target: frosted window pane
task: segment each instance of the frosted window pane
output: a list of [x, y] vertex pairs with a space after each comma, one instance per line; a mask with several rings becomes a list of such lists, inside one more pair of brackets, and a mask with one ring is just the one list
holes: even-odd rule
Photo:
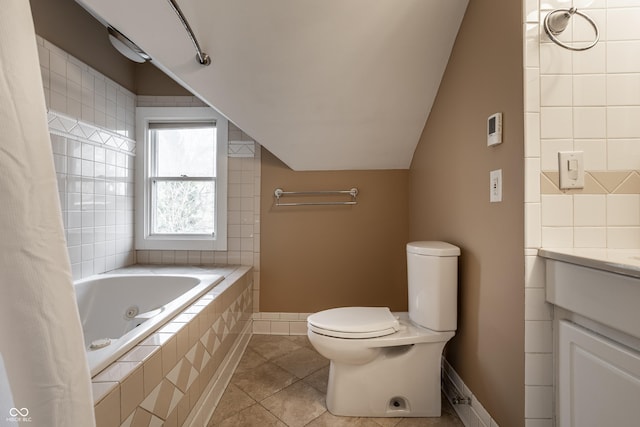
[[215, 177], [215, 159], [216, 130], [214, 126], [210, 128], [159, 129], [153, 130], [156, 143], [156, 159], [157, 163], [156, 176], [170, 177], [174, 176], [203, 177]]

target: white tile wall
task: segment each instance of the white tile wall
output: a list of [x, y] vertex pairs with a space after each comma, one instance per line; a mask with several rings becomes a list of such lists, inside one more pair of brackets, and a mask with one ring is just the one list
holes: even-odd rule
[[135, 254], [133, 250], [133, 153], [136, 143], [127, 137], [133, 134], [135, 95], [42, 38], [37, 37], [38, 50], [49, 117], [49, 125], [68, 249], [74, 280], [135, 263]]
[[99, 127], [107, 129], [125, 137], [134, 138], [136, 96], [126, 89], [97, 71], [93, 69], [41, 37], [37, 36], [39, 58], [47, 107], [51, 110]]
[[[61, 204], [70, 259], [74, 279], [79, 279], [134, 263], [133, 238], [133, 200], [134, 192], [133, 175], [133, 157], [130, 153], [102, 144], [96, 143], [60, 129], [59, 124], [55, 122], [59, 115], [50, 111], [50, 129]], [[85, 130], [93, 127], [82, 122], [76, 122]], [[66, 119], [65, 123], [69, 124], [72, 120]]]
[[[525, 165], [539, 158], [541, 172], [558, 172], [557, 151], [584, 150], [586, 171], [598, 174], [608, 185], [596, 185], [581, 191], [558, 192], [554, 194], [535, 194], [536, 188], [540, 191], [540, 177], [526, 172], [525, 225], [525, 415], [527, 427], [550, 427], [554, 425], [553, 390], [553, 335], [550, 308], [544, 300], [544, 263], [536, 256], [538, 247], [581, 247], [640, 248], [640, 197], [631, 185], [617, 195], [622, 177], [640, 169], [640, 46], [640, 0], [523, 0], [523, 20], [525, 83]], [[601, 39], [597, 46], [585, 52], [571, 52], [553, 44], [543, 32], [540, 23], [549, 10], [574, 6], [594, 18], [600, 30]], [[588, 25], [575, 17], [562, 38], [565, 42], [590, 40], [594, 32]], [[532, 129], [538, 116], [539, 129]]]

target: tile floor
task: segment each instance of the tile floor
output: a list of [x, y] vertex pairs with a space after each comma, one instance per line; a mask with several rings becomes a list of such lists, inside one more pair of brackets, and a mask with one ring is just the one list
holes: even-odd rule
[[310, 344], [306, 336], [253, 335], [243, 356], [209, 423], [209, 427], [217, 426], [224, 427], [300, 427], [304, 426], [315, 427], [409, 427], [428, 426], [461, 427], [464, 426], [443, 396], [442, 418], [369, 418], [335, 417], [326, 410], [325, 399], [329, 368], [329, 361], [317, 353]]

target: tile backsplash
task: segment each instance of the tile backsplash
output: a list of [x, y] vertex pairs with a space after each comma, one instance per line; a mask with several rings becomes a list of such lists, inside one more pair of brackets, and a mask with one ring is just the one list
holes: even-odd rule
[[[526, 61], [527, 73], [531, 78], [527, 80], [527, 98], [537, 98], [537, 102], [529, 102], [527, 113], [532, 119], [530, 123], [538, 129], [528, 129], [527, 146], [534, 145], [526, 150], [537, 155], [529, 156], [528, 163], [531, 167], [528, 176], [533, 181], [537, 171], [539, 182], [528, 188], [539, 186], [538, 194], [533, 190], [527, 197], [528, 201], [540, 203], [540, 247], [640, 248], [640, 213], [637, 208], [640, 191], [640, 118], [640, 61], [635, 53], [640, 52], [640, 34], [637, 23], [640, 12], [640, 0], [623, 0], [614, 2], [569, 2], [594, 19], [600, 31], [600, 42], [590, 50], [572, 52], [551, 43], [539, 24], [550, 10], [568, 7], [566, 1], [554, 1], [541, 4], [538, 15], [528, 14], [525, 32], [527, 39], [539, 38], [539, 43], [527, 43]], [[585, 188], [580, 190], [559, 190], [558, 185], [558, 151], [584, 151], [585, 167]], [[562, 37], [565, 42], [579, 44], [594, 37], [593, 29], [576, 15]]]

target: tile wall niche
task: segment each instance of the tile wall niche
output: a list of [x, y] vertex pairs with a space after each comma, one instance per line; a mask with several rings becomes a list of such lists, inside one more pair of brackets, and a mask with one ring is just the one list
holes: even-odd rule
[[[640, 248], [640, 124], [640, 28], [637, 24], [640, 19], [640, 0], [553, 0], [543, 3], [536, 0], [523, 0], [525, 118], [525, 366], [525, 418], [527, 427], [550, 427], [554, 425], [553, 350], [553, 308], [545, 302], [544, 263], [536, 256], [539, 247], [591, 248]], [[594, 19], [600, 30], [601, 40], [593, 49], [573, 53], [554, 44], [544, 34], [542, 20], [550, 10], [575, 6]], [[557, 151], [583, 151], [585, 162], [585, 188], [581, 190], [559, 190]], [[593, 38], [593, 30], [577, 16], [562, 36], [562, 41], [579, 43]]]
[[133, 249], [133, 173], [135, 142], [131, 137], [134, 133], [135, 95], [42, 38], [37, 36], [37, 43], [58, 185], [68, 249], [74, 280], [135, 263], [135, 253]]

